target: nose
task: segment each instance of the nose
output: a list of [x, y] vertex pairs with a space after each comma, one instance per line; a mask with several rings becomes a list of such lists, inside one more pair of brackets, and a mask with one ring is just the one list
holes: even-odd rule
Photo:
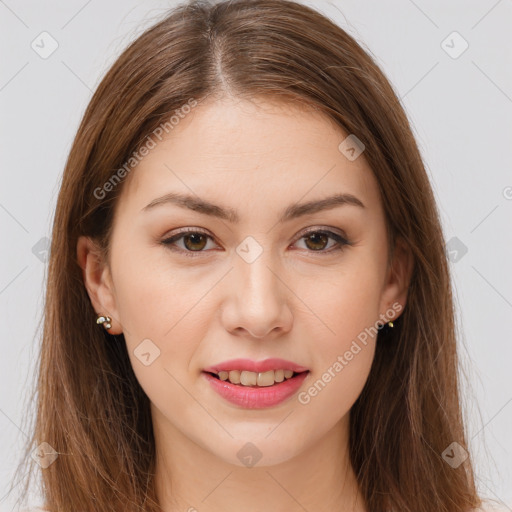
[[292, 293], [286, 284], [282, 270], [267, 257], [265, 252], [255, 261], [248, 263], [241, 258], [235, 260], [234, 268], [226, 285], [228, 293], [222, 307], [221, 316], [223, 324], [227, 331], [238, 336], [245, 335], [252, 338], [260, 339], [280, 336], [290, 331], [293, 323], [293, 316], [289, 306]]

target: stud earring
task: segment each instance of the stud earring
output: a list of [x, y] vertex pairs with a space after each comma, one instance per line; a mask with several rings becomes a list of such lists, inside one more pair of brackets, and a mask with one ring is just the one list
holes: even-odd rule
[[111, 318], [108, 316], [98, 315], [96, 322], [98, 324], [103, 324], [103, 327], [107, 330], [111, 328], [112, 326], [111, 322]]
[[392, 321], [390, 321], [384, 324], [380, 324], [382, 325], [378, 326], [378, 330], [380, 331], [387, 327], [392, 328], [394, 327], [394, 325]]

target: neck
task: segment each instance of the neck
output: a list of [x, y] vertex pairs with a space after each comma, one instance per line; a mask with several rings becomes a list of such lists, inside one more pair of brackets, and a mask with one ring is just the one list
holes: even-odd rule
[[367, 512], [348, 455], [348, 414], [330, 432], [294, 457], [276, 465], [246, 467], [230, 464], [195, 443], [161, 417], [155, 423], [155, 437], [157, 457], [155, 482], [157, 496], [163, 512], [233, 512], [241, 510], [249, 512], [260, 512], [267, 509], [276, 512]]

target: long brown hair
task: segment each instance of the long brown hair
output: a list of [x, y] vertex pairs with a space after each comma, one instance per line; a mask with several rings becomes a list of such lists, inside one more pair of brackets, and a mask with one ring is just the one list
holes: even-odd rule
[[369, 379], [350, 413], [350, 458], [369, 510], [373, 512], [466, 512], [482, 504], [476, 492], [471, 456], [456, 468], [442, 454], [454, 442], [467, 450], [462, 408], [451, 283], [440, 219], [426, 171], [407, 118], [392, 87], [370, 55], [339, 26], [311, 8], [288, 0], [233, 0], [214, 3], [199, 0], [179, 5], [132, 43], [110, 68], [88, 105], [66, 163], [56, 209], [51, 242], [38, 381], [35, 426], [24, 457], [31, 465], [25, 491], [34, 467], [29, 451], [45, 442], [58, 453], [57, 459], [41, 470], [44, 506], [52, 511], [159, 511], [154, 485], [155, 446], [148, 398], [132, 372], [123, 335], [114, 336], [98, 327], [75, 251], [80, 234], [95, 238], [108, 258], [113, 209], [123, 188], [123, 180], [103, 193], [105, 185], [172, 113], [193, 101], [227, 93], [239, 97], [271, 96], [286, 102], [310, 106], [324, 113], [348, 134], [354, 134], [366, 145], [364, 154], [380, 187], [392, 247], [400, 237], [412, 251], [414, 263], [407, 304], [394, 329], [379, 337]]

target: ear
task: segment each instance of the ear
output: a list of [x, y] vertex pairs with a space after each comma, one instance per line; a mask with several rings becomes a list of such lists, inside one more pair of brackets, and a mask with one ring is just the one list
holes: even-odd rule
[[82, 277], [93, 307], [97, 314], [110, 317], [112, 327], [107, 331], [111, 334], [119, 334], [123, 333], [118, 314], [113, 284], [109, 267], [105, 261], [96, 243], [88, 237], [84, 236], [80, 236], [77, 243], [77, 256], [78, 262], [82, 270]]
[[[391, 320], [398, 318], [405, 307], [407, 300], [407, 294], [414, 266], [414, 258], [410, 248], [400, 236], [396, 241], [392, 262], [388, 267], [384, 286], [381, 297], [380, 311], [382, 312], [382, 318], [390, 316], [385, 313], [388, 310], [394, 311], [395, 315]], [[401, 307], [399, 309], [396, 303], [399, 303]]]

